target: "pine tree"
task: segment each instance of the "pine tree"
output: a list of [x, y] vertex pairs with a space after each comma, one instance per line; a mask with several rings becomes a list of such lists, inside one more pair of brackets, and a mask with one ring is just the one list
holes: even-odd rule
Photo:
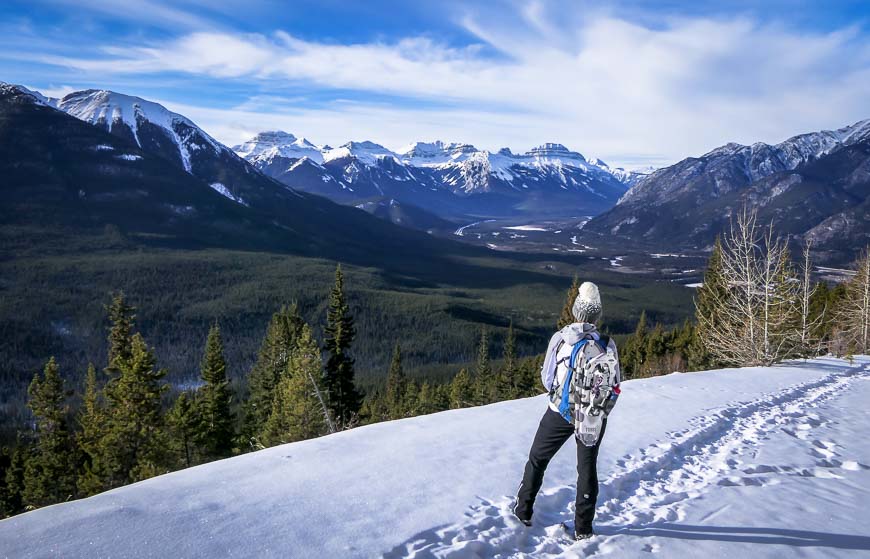
[[150, 477], [164, 470], [166, 459], [166, 441], [161, 412], [161, 398], [167, 386], [161, 382], [167, 371], [157, 368], [153, 352], [147, 346], [140, 333], [135, 333], [131, 339], [131, 350], [129, 360], [120, 364], [120, 375], [108, 383], [104, 391], [108, 402], [107, 432], [102, 441], [100, 451], [105, 460], [106, 486], [111, 488]]
[[673, 342], [673, 350], [679, 354], [683, 364], [681, 370], [685, 371], [687, 366], [691, 347], [694, 342], [695, 336], [695, 328], [692, 322], [686, 317], [681, 328], [675, 334]]
[[296, 303], [289, 307], [282, 307], [279, 312], [273, 314], [260, 348], [257, 360], [247, 377], [248, 397], [243, 407], [244, 417], [242, 433], [245, 444], [249, 444], [256, 435], [262, 431], [266, 421], [271, 413], [274, 391], [279, 379], [287, 370], [290, 357], [295, 349], [304, 322], [299, 313]]
[[419, 406], [419, 397], [420, 385], [413, 379], [409, 379], [406, 383], [405, 393], [402, 402], [402, 408], [403, 412], [400, 417], [410, 417], [417, 414], [417, 410]]
[[78, 422], [81, 430], [77, 439], [79, 449], [84, 459], [82, 467], [77, 480], [77, 487], [80, 494], [88, 496], [98, 493], [102, 490], [102, 481], [104, 477], [102, 457], [100, 450], [100, 442], [104, 436], [106, 415], [97, 382], [96, 371], [93, 364], [89, 364], [87, 371], [85, 389], [82, 406], [79, 411]]
[[354, 384], [354, 361], [350, 356], [349, 352], [355, 336], [354, 322], [344, 295], [343, 275], [339, 264], [336, 269], [334, 286], [330, 294], [325, 335], [324, 351], [328, 353], [324, 382], [331, 411], [340, 428], [347, 426], [359, 411], [362, 399]]
[[473, 400], [474, 396], [471, 378], [467, 370], [463, 367], [452, 380], [450, 390], [450, 408], [455, 409], [469, 407], [474, 405]]
[[379, 391], [375, 391], [374, 393], [368, 396], [361, 406], [360, 415], [365, 424], [376, 423], [390, 419], [390, 410], [386, 403], [386, 399]]
[[275, 390], [271, 414], [267, 420], [261, 438], [263, 445], [269, 446], [309, 439], [326, 434], [331, 431], [331, 420], [321, 389], [323, 378], [321, 356], [317, 344], [306, 324], [303, 329], [289, 364], [287, 374], [282, 376]]
[[12, 465], [12, 451], [5, 446], [0, 449], [0, 519], [13, 515], [18, 511], [13, 509], [12, 496], [8, 488], [6, 477]]
[[654, 357], [661, 357], [667, 352], [666, 335], [663, 328], [659, 322], [657, 324], [646, 338], [646, 346], [644, 356], [648, 359]]
[[503, 354], [504, 360], [499, 381], [499, 389], [498, 400], [513, 399], [519, 397], [519, 387], [516, 358], [516, 345], [515, 332], [511, 321], [508, 328], [504, 344], [504, 349]]
[[28, 390], [29, 397], [28, 406], [35, 416], [37, 438], [33, 456], [27, 461], [25, 471], [23, 501], [28, 506], [40, 507], [65, 501], [75, 495], [75, 476], [73, 466], [76, 461], [71, 437], [66, 418], [68, 408], [65, 402], [66, 397], [58, 366], [52, 356], [45, 366], [42, 379], [37, 373]]
[[728, 284], [723, 272], [721, 239], [717, 236], [713, 249], [707, 263], [702, 285], [698, 288], [695, 299], [695, 315], [697, 325], [694, 338], [689, 350], [689, 370], [703, 370], [717, 367], [722, 363], [717, 361], [707, 348], [704, 339], [710, 327], [717, 324], [720, 319], [716, 314], [715, 310], [719, 302], [726, 300], [728, 296]]
[[112, 299], [110, 305], [106, 308], [111, 325], [109, 330], [108, 341], [108, 364], [105, 371], [110, 374], [116, 374], [120, 371], [121, 363], [128, 361], [131, 356], [132, 331], [135, 318], [135, 309], [126, 302], [123, 292], [119, 292]]
[[517, 397], [528, 397], [537, 395], [543, 392], [539, 375], [539, 368], [535, 367], [535, 358], [527, 358], [519, 361], [517, 368]]
[[439, 410], [437, 406], [435, 390], [429, 383], [424, 381], [420, 387], [417, 396], [417, 405], [415, 411], [415, 415], [423, 415], [433, 413]]
[[495, 401], [498, 386], [497, 379], [494, 377], [489, 355], [489, 338], [485, 328], [482, 328], [478, 348], [475, 375], [474, 378], [474, 399], [476, 404], [481, 405], [490, 403]]
[[404, 417], [405, 413], [405, 400], [408, 384], [403, 368], [401, 350], [398, 342], [394, 349], [393, 355], [387, 377], [386, 392], [386, 404], [390, 418], [395, 419]]
[[625, 372], [625, 378], [628, 379], [642, 376], [644, 373], [644, 369], [646, 361], [647, 341], [647, 320], [645, 311], [642, 311], [634, 332], [626, 341], [622, 348], [621, 355], [621, 359]]
[[29, 453], [29, 449], [19, 441], [11, 453], [9, 465], [6, 470], [4, 478], [5, 486], [2, 498], [2, 503], [3, 511], [8, 517], [22, 512], [24, 508], [23, 493], [27, 458]]
[[232, 396], [226, 371], [226, 364], [223, 353], [223, 345], [219, 327], [216, 322], [210, 329], [200, 370], [200, 375], [204, 384], [198, 391], [196, 415], [200, 422], [196, 436], [198, 445], [202, 447], [208, 457], [226, 457], [232, 453], [233, 439], [233, 417], [231, 407]]
[[185, 392], [181, 392], [176, 399], [166, 418], [171, 431], [173, 446], [178, 451], [181, 467], [190, 467], [198, 461], [197, 456], [196, 440], [203, 421], [199, 416], [197, 408]]
[[579, 292], [580, 282], [578, 277], [575, 273], [572, 284], [567, 293], [565, 303], [559, 317], [557, 324], [557, 330], [561, 330], [565, 326], [574, 323], [576, 320], [573, 314], [573, 306]]

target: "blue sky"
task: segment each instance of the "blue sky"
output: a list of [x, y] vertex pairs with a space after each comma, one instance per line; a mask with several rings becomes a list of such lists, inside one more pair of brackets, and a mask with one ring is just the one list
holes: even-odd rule
[[188, 116], [224, 143], [234, 144], [263, 129], [283, 129], [321, 144], [370, 139], [395, 149], [416, 140], [462, 141], [493, 150], [507, 146], [519, 152], [549, 140], [624, 166], [660, 165], [701, 153], [727, 142], [779, 141], [795, 133], [842, 126], [870, 116], [870, 3], [846, 0], [838, 2], [678, 2], [669, 0], [602, 2], [529, 0], [521, 1], [297, 1], [27, 0], [6, 0], [0, 7], [0, 79], [57, 96], [78, 88], [106, 88], [155, 100]]

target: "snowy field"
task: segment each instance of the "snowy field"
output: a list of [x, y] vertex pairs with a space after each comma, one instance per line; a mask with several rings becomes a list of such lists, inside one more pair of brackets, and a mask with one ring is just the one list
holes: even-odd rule
[[768, 368], [734, 369], [628, 381], [609, 425], [598, 463], [602, 486], [596, 522], [599, 535], [582, 544], [566, 540], [557, 528], [559, 522], [573, 518], [574, 450], [570, 440], [551, 463], [531, 528], [522, 527], [508, 512], [537, 423], [547, 404], [544, 396], [364, 427], [311, 441], [286, 445], [166, 475], [84, 500], [49, 507], [0, 522], [0, 556], [12, 558], [47, 557], [389, 557], [651, 557], [870, 557], [870, 357], [852, 362], [827, 358]]

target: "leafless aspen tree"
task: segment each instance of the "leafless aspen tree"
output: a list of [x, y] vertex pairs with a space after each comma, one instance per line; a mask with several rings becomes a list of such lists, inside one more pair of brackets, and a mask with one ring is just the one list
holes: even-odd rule
[[796, 327], [799, 283], [795, 277], [785, 242], [774, 236], [772, 226], [764, 235], [759, 229], [756, 212], [744, 209], [733, 222], [722, 243], [722, 276], [727, 289], [713, 298], [711, 314], [699, 317], [705, 332], [704, 344], [709, 352], [722, 362], [735, 365], [749, 365], [770, 364], [793, 355], [799, 339]]
[[865, 354], [870, 353], [870, 247], [867, 247], [857, 262], [855, 275], [846, 285], [846, 295], [839, 308], [837, 315], [838, 321], [846, 338], [847, 345], [852, 351]]
[[811, 356], [820, 354], [822, 350], [822, 344], [817, 332], [825, 317], [827, 310], [827, 305], [814, 319], [811, 315], [810, 310], [811, 302], [817, 286], [813, 286], [811, 277], [812, 267], [812, 260], [811, 255], [812, 241], [808, 239], [805, 243], [803, 249], [802, 273], [800, 289], [799, 310], [800, 317], [799, 336], [799, 351], [804, 356]]

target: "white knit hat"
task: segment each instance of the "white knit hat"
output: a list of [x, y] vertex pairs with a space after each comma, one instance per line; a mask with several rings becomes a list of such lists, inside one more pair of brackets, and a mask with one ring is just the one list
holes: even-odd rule
[[579, 322], [595, 323], [600, 319], [602, 311], [602, 305], [599, 291], [597, 285], [591, 282], [584, 282], [579, 288], [577, 297], [572, 307], [572, 312], [575, 319]]

